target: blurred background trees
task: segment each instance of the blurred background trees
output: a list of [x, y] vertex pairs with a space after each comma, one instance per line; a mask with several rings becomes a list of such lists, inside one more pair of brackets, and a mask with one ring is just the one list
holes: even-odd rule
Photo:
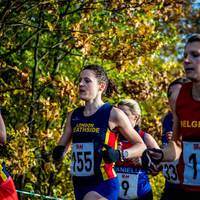
[[[67, 155], [63, 163], [56, 165], [52, 164], [51, 153], [61, 135], [67, 112], [80, 105], [77, 92], [77, 80], [80, 70], [85, 64], [94, 63], [102, 65], [107, 71], [110, 78], [114, 80], [118, 88], [118, 92], [111, 98], [105, 100], [115, 104], [122, 98], [133, 98], [139, 101], [142, 108], [143, 120], [143, 129], [153, 135], [160, 144], [161, 136], [161, 118], [168, 109], [166, 94], [168, 84], [173, 80], [183, 75], [182, 60], [183, 45], [188, 35], [200, 31], [199, 17], [200, 18], [199, 2], [187, 0], [106, 0], [28, 0], [0, 0], [0, 103], [2, 107], [2, 114], [7, 125], [8, 139], [7, 145], [2, 147], [2, 157], [14, 178], [17, 188], [42, 194], [68, 198], [73, 200], [73, 192], [69, 172], [70, 155]], [[163, 183], [162, 178], [157, 177], [153, 184]], [[27, 199], [31, 197], [21, 196], [20, 199]], [[160, 189], [156, 194], [155, 200], [160, 194]]]

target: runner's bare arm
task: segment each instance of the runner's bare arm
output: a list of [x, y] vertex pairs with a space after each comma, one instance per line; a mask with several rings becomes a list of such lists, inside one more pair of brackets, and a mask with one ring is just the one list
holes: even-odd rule
[[6, 130], [4, 122], [1, 113], [0, 116], [0, 143], [3, 144], [6, 142]]
[[111, 111], [111, 113], [109, 121], [109, 128], [110, 126], [111, 130], [116, 129], [131, 143], [134, 145], [133, 146], [125, 150], [128, 152], [128, 157], [126, 158], [140, 157], [145, 149], [146, 149], [146, 147], [143, 141], [139, 135], [134, 129], [131, 124], [128, 118], [124, 112], [119, 109], [114, 107]]
[[65, 149], [67, 152], [71, 143], [72, 137], [71, 119], [72, 112], [68, 114], [66, 122], [64, 128], [63, 134], [60, 139], [58, 143], [58, 145], [66, 146], [66, 149]]
[[179, 133], [178, 128], [178, 118], [176, 114], [175, 113], [174, 111], [173, 116], [173, 134], [172, 139], [168, 144], [163, 150], [164, 156], [163, 161], [173, 161], [178, 159], [179, 158], [182, 151], [181, 143], [182, 139], [181, 135], [179, 134], [177, 133]]
[[146, 144], [147, 148], [160, 148], [156, 141], [150, 134], [146, 133], [145, 132], [144, 139], [144, 143]]

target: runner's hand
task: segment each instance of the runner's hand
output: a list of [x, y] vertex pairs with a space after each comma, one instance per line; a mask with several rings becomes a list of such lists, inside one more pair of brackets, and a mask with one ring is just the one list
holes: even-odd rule
[[142, 155], [142, 167], [145, 169], [153, 175], [159, 174], [157, 173], [162, 170], [162, 166], [161, 163], [163, 159], [163, 154], [162, 150], [153, 148], [149, 148], [145, 150]]
[[110, 164], [111, 163], [121, 160], [121, 155], [120, 150], [115, 150], [111, 147], [105, 144], [102, 146], [106, 149], [104, 150], [102, 150], [101, 153], [103, 158], [105, 162], [106, 163]]
[[64, 158], [65, 150], [65, 146], [61, 145], [59, 145], [54, 148], [52, 156], [54, 161], [60, 161]]

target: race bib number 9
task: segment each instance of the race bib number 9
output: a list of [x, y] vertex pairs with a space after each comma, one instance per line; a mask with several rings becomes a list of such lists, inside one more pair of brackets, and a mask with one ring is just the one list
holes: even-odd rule
[[168, 182], [175, 184], [179, 184], [180, 182], [179, 178], [178, 177], [177, 168], [178, 160], [177, 160], [173, 162], [164, 162], [162, 163], [163, 167], [163, 174]]
[[92, 143], [74, 143], [72, 149], [72, 160], [71, 169], [70, 171], [72, 175], [77, 176], [89, 176], [94, 175], [94, 144]]
[[119, 197], [123, 199], [134, 199], [138, 198], [137, 194], [138, 178], [139, 175], [137, 174], [118, 173], [117, 174], [120, 184], [120, 192]]
[[200, 142], [183, 142], [183, 151], [184, 169], [184, 182], [182, 182], [186, 185], [200, 186]]

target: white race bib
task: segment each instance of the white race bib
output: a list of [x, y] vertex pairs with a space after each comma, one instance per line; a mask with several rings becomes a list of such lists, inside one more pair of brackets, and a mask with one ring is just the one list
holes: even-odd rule
[[137, 194], [138, 180], [139, 174], [133, 174], [121, 173], [117, 173], [118, 179], [119, 179], [120, 187], [120, 192], [119, 197], [125, 199], [134, 199], [138, 198]]
[[169, 162], [164, 162], [162, 163], [163, 167], [163, 174], [168, 182], [175, 184], [179, 184], [180, 182], [179, 177], [178, 179], [177, 167], [179, 160], [175, 160], [177, 161]]
[[74, 143], [72, 149], [72, 158], [71, 169], [70, 171], [73, 176], [89, 176], [94, 175], [94, 144], [92, 143]]
[[183, 151], [184, 169], [184, 179], [183, 184], [187, 185], [200, 186], [200, 142], [188, 142], [184, 141], [183, 144]]

